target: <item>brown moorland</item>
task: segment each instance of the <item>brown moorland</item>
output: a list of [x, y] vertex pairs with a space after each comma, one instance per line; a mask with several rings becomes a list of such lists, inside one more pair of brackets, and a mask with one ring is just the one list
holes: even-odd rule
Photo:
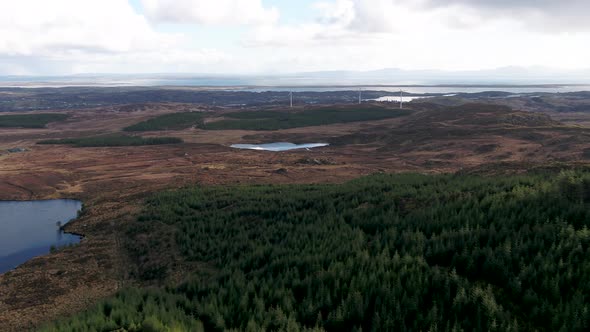
[[[80, 245], [30, 260], [16, 269], [0, 276], [0, 322], [7, 331], [30, 329], [45, 321], [81, 310], [123, 287], [137, 283], [133, 276], [136, 262], [131, 261], [124, 247], [124, 225], [133, 221], [146, 197], [153, 192], [196, 184], [205, 185], [247, 183], [300, 183], [339, 182], [377, 172], [471, 172], [479, 169], [517, 172], [548, 165], [587, 165], [590, 161], [590, 128], [554, 120], [548, 114], [516, 111], [508, 107], [485, 103], [466, 103], [456, 107], [422, 101], [411, 105], [412, 112], [403, 116], [380, 120], [343, 123], [269, 131], [235, 130], [205, 130], [195, 127], [179, 130], [143, 132], [144, 137], [177, 137], [185, 141], [179, 145], [82, 148], [63, 145], [37, 145], [39, 140], [81, 137], [119, 133], [126, 127], [159, 115], [190, 111], [204, 112], [205, 121], [218, 121], [238, 109], [226, 108], [213, 109], [187, 104], [155, 104], [129, 105], [60, 112], [70, 115], [65, 121], [52, 123], [41, 129], [0, 128], [0, 151], [17, 147], [26, 148], [24, 153], [0, 153], [0, 199], [23, 200], [57, 198], [75, 198], [85, 202], [85, 214], [65, 227], [68, 231], [85, 235]], [[305, 142], [327, 142], [331, 145], [324, 148], [278, 152], [239, 150], [228, 147], [235, 143], [259, 143], [276, 141]], [[179, 260], [173, 264], [178, 273], [172, 277], [180, 278], [185, 265]], [[300, 112], [304, 109], [286, 110], [272, 107], [266, 110], [285, 112]], [[348, 110], [353, 106], [337, 106]]]

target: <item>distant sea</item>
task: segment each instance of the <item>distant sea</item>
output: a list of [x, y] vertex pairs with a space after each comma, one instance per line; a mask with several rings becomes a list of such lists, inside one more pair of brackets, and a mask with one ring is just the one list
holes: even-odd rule
[[469, 93], [476, 93], [492, 91], [497, 91], [506, 92], [514, 94], [537, 93], [561, 93], [585, 91], [590, 91], [590, 85], [569, 85], [557, 86], [553, 85], [547, 86], [506, 86], [492, 85], [488, 86], [484, 85], [470, 86], [457, 85], [429, 86], [413, 86], [409, 85], [397, 86], [393, 85], [387, 86], [380, 85], [376, 86], [366, 85], [361, 86], [309, 86], [311, 87], [299, 86], [292, 87], [286, 86], [280, 86], [248, 87], [241, 90], [256, 92], [271, 91], [290, 91], [297, 92], [310, 91], [314, 92], [331, 91], [346, 91], [362, 89], [362, 90], [381, 91], [391, 92], [397, 94], [401, 90], [406, 94], [446, 94]]
[[436, 94], [475, 93], [489, 91], [502, 91], [516, 94], [523, 93], [559, 93], [583, 91], [590, 91], [590, 85], [570, 84], [499, 84], [495, 83], [485, 84], [407, 84], [393, 83], [365, 84], [361, 82], [350, 84], [339, 84], [337, 80], [320, 80], [313, 78], [307, 80], [303, 77], [282, 79], [277, 77], [225, 77], [221, 76], [209, 77], [131, 77], [120, 75], [113, 76], [79, 76], [57, 77], [26, 77], [10, 76], [0, 77], [0, 87], [41, 88], [84, 87], [175, 87], [198, 88], [202, 90], [233, 90], [257, 92], [268, 91], [291, 91], [296, 92], [309, 91], [314, 92], [331, 91], [370, 90], [396, 92], [400, 90], [412, 94]]

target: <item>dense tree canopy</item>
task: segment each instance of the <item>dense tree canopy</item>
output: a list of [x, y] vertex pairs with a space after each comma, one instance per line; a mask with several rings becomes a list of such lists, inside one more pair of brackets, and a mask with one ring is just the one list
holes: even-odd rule
[[47, 124], [54, 122], [63, 121], [68, 118], [68, 114], [50, 113], [45, 113], [41, 114], [28, 114], [6, 115], [0, 115], [0, 128], [6, 127], [25, 128], [45, 128]]
[[203, 113], [199, 112], [184, 112], [180, 113], [165, 114], [124, 128], [124, 130], [129, 132], [148, 131], [175, 130], [181, 130], [196, 126], [202, 123]]
[[[186, 261], [203, 263], [208, 268], [195, 268], [181, 285], [149, 289], [128, 289], [88, 311], [45, 327], [46, 331], [107, 331], [119, 329], [133, 331], [218, 331], [229, 330], [262, 331], [406, 331], [582, 331], [590, 329], [590, 175], [583, 173], [563, 171], [560, 175], [546, 174], [500, 177], [483, 177], [459, 175], [374, 175], [339, 185], [301, 185], [202, 187], [158, 194], [148, 201], [144, 212], [129, 233], [130, 252], [144, 264], [142, 278], [164, 278], [168, 272], [167, 265], [144, 262], [151, 249], [177, 247]], [[173, 230], [171, 243], [154, 233], [158, 224]]]
[[72, 145], [76, 147], [107, 147], [130, 146], [161, 145], [183, 143], [182, 139], [174, 137], [145, 137], [121, 135], [114, 134], [114, 135], [97, 136], [76, 138], [42, 140], [36, 143], [47, 145], [55, 144]]
[[238, 112], [224, 114], [225, 119], [218, 121], [213, 121], [200, 125], [201, 128], [211, 130], [275, 130], [302, 127], [326, 125], [330, 124], [377, 120], [407, 116], [413, 112], [409, 110], [405, 110], [391, 109], [374, 106], [364, 106], [356, 108], [325, 108], [309, 109], [299, 112], [260, 111]]

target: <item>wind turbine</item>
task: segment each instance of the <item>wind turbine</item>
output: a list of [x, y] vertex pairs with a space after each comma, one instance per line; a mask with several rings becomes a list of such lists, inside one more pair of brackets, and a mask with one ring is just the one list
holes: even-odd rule
[[400, 109], [403, 109], [403, 92], [400, 88]]
[[290, 108], [294, 107], [293, 106], [293, 93], [292, 90], [289, 94], [290, 98]]
[[359, 88], [359, 92], [358, 103], [359, 105], [362, 104], [362, 90], [363, 89]]

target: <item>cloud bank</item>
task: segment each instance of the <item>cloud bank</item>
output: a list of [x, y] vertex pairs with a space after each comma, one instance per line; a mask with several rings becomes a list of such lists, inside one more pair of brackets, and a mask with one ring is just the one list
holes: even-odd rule
[[307, 14], [295, 20], [289, 17], [290, 11], [279, 12], [283, 0], [132, 0], [135, 5], [125, 0], [15, 0], [0, 1], [0, 75], [21, 74], [122, 73], [262, 73], [325, 70], [370, 70], [382, 68], [472, 70], [511, 66], [540, 66], [572, 69], [588, 67], [587, 60], [590, 56], [590, 20], [586, 19], [590, 0], [494, 0], [306, 0], [297, 9]]
[[142, 68], [156, 72], [160, 71], [190, 69], [200, 65], [229, 60], [230, 56], [213, 49], [188, 49], [181, 47], [188, 42], [182, 34], [163, 33], [156, 30], [144, 15], [135, 12], [128, 2], [120, 0], [54, 0], [50, 1], [20, 0], [18, 1], [0, 1], [0, 60], [4, 60], [0, 67], [0, 74], [67, 74], [85, 72], [132, 72]]
[[579, 31], [586, 31], [590, 30], [590, 21], [587, 16], [590, 11], [590, 1], [584, 0], [447, 0], [443, 1], [435, 0], [418, 0], [425, 9], [432, 9], [453, 7], [469, 10], [473, 13], [487, 19], [494, 18], [503, 17], [517, 20], [534, 29], [548, 33], [557, 33]]

